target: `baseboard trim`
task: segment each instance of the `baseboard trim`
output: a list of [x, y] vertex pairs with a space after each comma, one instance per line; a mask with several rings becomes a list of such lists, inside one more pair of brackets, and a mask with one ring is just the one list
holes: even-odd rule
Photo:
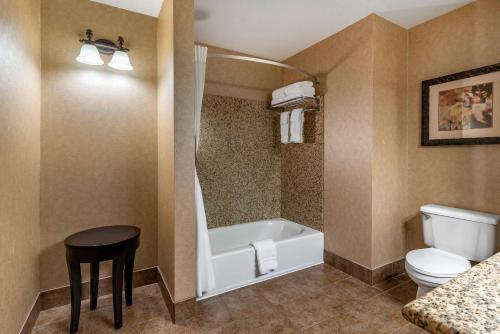
[[27, 317], [19, 333], [22, 334], [31, 334], [37, 319], [40, 313], [41, 309], [41, 304], [40, 293], [38, 293], [33, 304]]
[[161, 272], [158, 267], [157, 272], [157, 281], [160, 288], [161, 293], [170, 315], [173, 323], [177, 323], [181, 321], [186, 320], [194, 316], [196, 311], [196, 298], [190, 298], [186, 300], [178, 302], [174, 302], [167, 285]]
[[324, 262], [370, 285], [374, 285], [388, 278], [401, 274], [405, 272], [404, 266], [405, 260], [401, 259], [398, 260], [374, 269], [369, 269], [365, 267], [326, 250], [324, 250]]
[[[68, 284], [67, 286], [40, 292], [40, 300], [41, 310], [46, 310], [55, 307], [70, 304], [70, 288]], [[150, 268], [134, 271], [133, 280], [133, 287], [137, 287], [157, 283], [157, 267]], [[99, 283], [98, 295], [100, 296], [110, 294], [112, 293], [112, 281], [111, 277], [103, 277], [105, 278], [100, 278]], [[89, 299], [89, 282], [82, 282], [82, 300]]]

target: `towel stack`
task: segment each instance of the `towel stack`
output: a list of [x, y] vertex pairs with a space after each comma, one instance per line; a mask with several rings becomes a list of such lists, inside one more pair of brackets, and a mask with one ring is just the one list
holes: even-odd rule
[[303, 143], [304, 139], [303, 138], [304, 114], [303, 109], [299, 108], [298, 109], [294, 109], [290, 112], [282, 112], [280, 115], [281, 142], [285, 144], [290, 143]]
[[302, 81], [274, 90], [272, 93], [272, 100], [271, 104], [274, 105], [293, 99], [299, 97], [314, 97], [315, 93], [315, 90], [311, 81]]

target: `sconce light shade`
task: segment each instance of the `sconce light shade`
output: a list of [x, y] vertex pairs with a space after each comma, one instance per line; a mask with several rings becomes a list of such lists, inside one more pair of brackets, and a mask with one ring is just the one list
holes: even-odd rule
[[133, 70], [133, 66], [131, 65], [130, 60], [128, 54], [124, 51], [118, 50], [114, 52], [112, 59], [108, 64], [111, 67], [120, 70], [129, 71]]
[[79, 56], [75, 59], [79, 62], [84, 64], [93, 65], [103, 65], [104, 63], [100, 56], [99, 52], [96, 46], [92, 44], [84, 43], [81, 48], [81, 50]]

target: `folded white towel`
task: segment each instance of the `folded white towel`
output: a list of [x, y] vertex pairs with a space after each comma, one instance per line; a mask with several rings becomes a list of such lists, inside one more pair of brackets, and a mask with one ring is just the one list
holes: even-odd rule
[[315, 94], [315, 88], [313, 87], [306, 87], [294, 86], [296, 87], [286, 88], [285, 90], [286, 94], [286, 98], [289, 99], [296, 97], [303, 96], [313, 97]]
[[299, 108], [300, 109], [295, 109], [291, 111], [290, 118], [290, 128], [289, 141], [293, 143], [303, 143], [303, 132], [304, 114], [303, 109]]
[[289, 124], [290, 112], [282, 112], [280, 115], [280, 125], [281, 139], [281, 143], [285, 143], [285, 144], [289, 142]]
[[311, 81], [299, 81], [301, 82], [297, 82], [284, 87], [286, 90], [286, 88], [301, 87], [313, 87], [313, 82]]
[[276, 105], [289, 99], [286, 96], [281, 98], [272, 99], [271, 104], [272, 105]]
[[284, 87], [277, 89], [272, 92], [272, 98], [275, 99], [284, 99], [285, 97], [285, 87]]
[[274, 241], [270, 239], [265, 240], [257, 241], [250, 243], [254, 248], [256, 252], [256, 257], [259, 274], [263, 275], [275, 270], [278, 268], [277, 249]]
[[308, 96], [313, 97], [315, 94], [315, 90], [313, 84], [313, 82], [309, 81], [300, 81], [302, 82], [297, 82], [275, 90], [272, 93], [272, 105], [276, 104], [301, 96]]

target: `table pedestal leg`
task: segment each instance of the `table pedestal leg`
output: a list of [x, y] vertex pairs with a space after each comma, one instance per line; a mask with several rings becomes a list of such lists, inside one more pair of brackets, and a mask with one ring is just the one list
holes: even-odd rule
[[132, 300], [133, 278], [133, 271], [135, 255], [135, 251], [134, 251], [127, 254], [125, 262], [125, 293], [126, 305], [128, 306], [132, 305]]
[[81, 302], [81, 274], [80, 263], [78, 262], [67, 260], [67, 264], [70, 280], [71, 304], [71, 317], [70, 332], [74, 333], [78, 331], [79, 321]]
[[97, 306], [98, 295], [99, 273], [99, 262], [98, 262], [91, 263], [90, 268], [90, 310], [95, 310]]
[[125, 260], [124, 257], [119, 257], [114, 259], [113, 258], [112, 271], [112, 276], [113, 298], [113, 305], [114, 317], [115, 329], [118, 329], [122, 327], [122, 298], [123, 284], [124, 264]]

